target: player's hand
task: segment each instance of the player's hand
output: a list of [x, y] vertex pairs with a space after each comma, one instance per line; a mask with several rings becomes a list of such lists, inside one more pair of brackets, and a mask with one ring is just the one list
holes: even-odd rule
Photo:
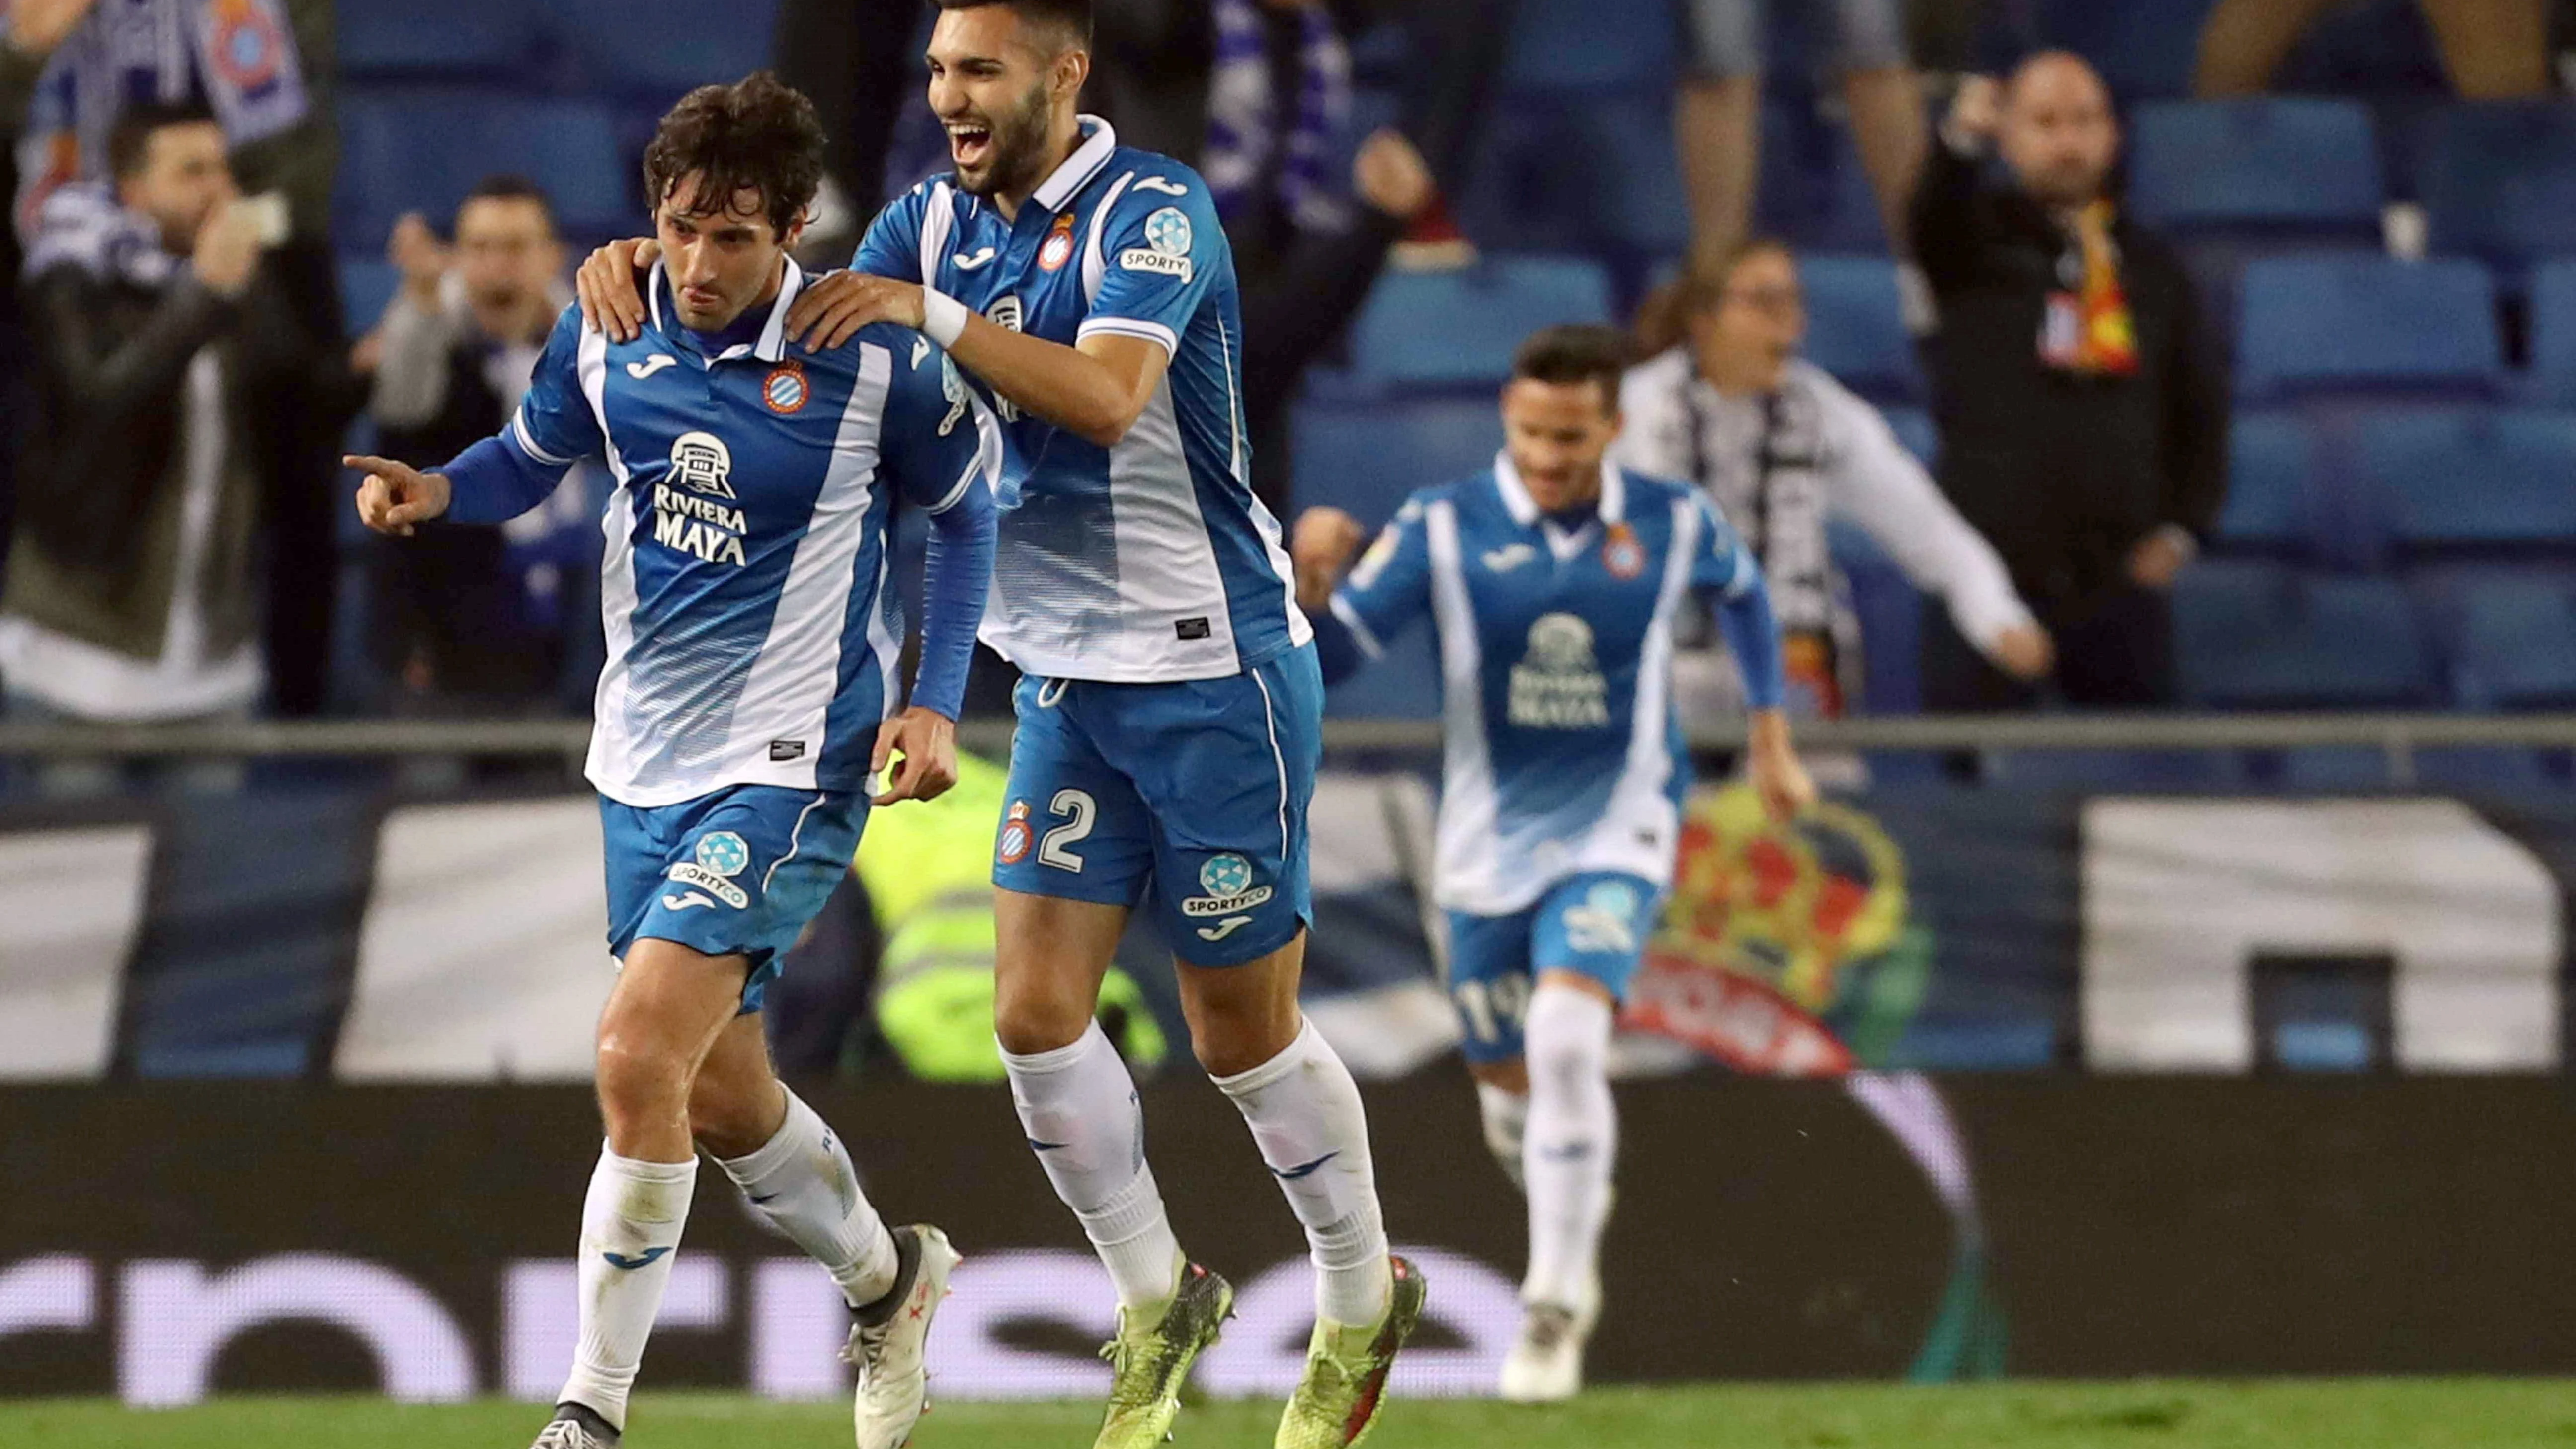
[[1990, 143], [2001, 127], [2002, 87], [1992, 76], [1967, 75], [1960, 83], [1942, 128], [1943, 138], [1955, 147], [1974, 149]]
[[393, 227], [387, 247], [387, 259], [402, 273], [404, 288], [416, 307], [424, 311], [436, 308], [440, 289], [451, 266], [450, 250], [441, 242], [420, 212], [405, 213]]
[[237, 299], [248, 287], [258, 267], [262, 249], [258, 219], [251, 209], [237, 200], [226, 205], [204, 223], [197, 237], [190, 266], [199, 282], [220, 297]]
[[873, 753], [870, 774], [872, 779], [885, 772], [890, 761], [897, 763], [885, 790], [871, 798], [874, 805], [885, 806], [906, 800], [931, 800], [948, 791], [957, 781], [955, 721], [928, 708], [916, 705], [881, 725]]
[[2026, 682], [2041, 680], [2053, 671], [2055, 661], [2052, 638], [2046, 630], [2034, 624], [2015, 626], [2004, 631], [1996, 639], [1990, 651], [1992, 662], [2015, 678]]
[[1437, 186], [1422, 154], [1403, 133], [1389, 126], [1372, 133], [1361, 145], [1354, 161], [1353, 190], [1369, 206], [1398, 220], [1411, 222], [1437, 198]]
[[1756, 711], [1751, 715], [1748, 737], [1748, 767], [1751, 781], [1771, 821], [1786, 825], [1814, 803], [1818, 792], [1791, 742], [1786, 714], [1777, 709]]
[[1339, 508], [1322, 506], [1306, 509], [1296, 520], [1290, 546], [1296, 577], [1298, 603], [1309, 612], [1328, 606], [1331, 594], [1367, 534], [1355, 518]]
[[33, 57], [48, 56], [60, 46], [93, 8], [95, 0], [13, 0], [6, 8], [7, 37], [9, 44], [23, 54]]
[[827, 351], [843, 345], [864, 326], [882, 321], [917, 330], [924, 325], [922, 288], [917, 284], [845, 270], [829, 273], [808, 283], [799, 293], [785, 321], [785, 338], [798, 342], [808, 351]]
[[2195, 551], [2190, 535], [2178, 527], [2168, 526], [2148, 535], [2134, 547], [2129, 559], [2129, 573], [2133, 582], [2141, 588], [2160, 591], [2170, 588], [2183, 568], [2189, 563]]
[[614, 240], [590, 253], [576, 275], [576, 291], [586, 324], [618, 344], [633, 341], [640, 333], [648, 312], [636, 280], [637, 271], [649, 269], [659, 257], [658, 241], [648, 238]]
[[362, 524], [379, 534], [410, 537], [418, 524], [438, 517], [448, 510], [451, 494], [450, 481], [442, 474], [424, 473], [398, 461], [372, 456], [344, 456], [342, 465], [367, 473], [356, 494], [356, 505]]

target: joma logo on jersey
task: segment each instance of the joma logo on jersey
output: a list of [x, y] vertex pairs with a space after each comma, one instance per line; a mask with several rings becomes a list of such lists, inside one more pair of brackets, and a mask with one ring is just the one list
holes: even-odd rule
[[729, 483], [731, 453], [722, 440], [706, 432], [688, 432], [674, 441], [671, 454], [669, 483], [657, 483], [652, 490], [654, 542], [708, 562], [745, 566], [747, 559], [743, 544], [748, 522], [742, 510], [717, 501], [737, 498]]
[[1524, 658], [1510, 669], [1507, 716], [1511, 725], [1541, 729], [1582, 729], [1608, 726], [1607, 683], [1595, 663], [1593, 630], [1583, 619], [1567, 612], [1551, 612], [1538, 618], [1529, 630]]

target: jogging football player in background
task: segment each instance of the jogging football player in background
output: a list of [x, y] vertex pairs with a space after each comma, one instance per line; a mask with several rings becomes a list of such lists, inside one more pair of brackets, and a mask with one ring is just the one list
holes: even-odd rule
[[[790, 356], [786, 319], [806, 281], [789, 257], [821, 177], [824, 138], [809, 101], [765, 74], [692, 92], [666, 116], [644, 159], [662, 257], [647, 280], [644, 324], [614, 342], [566, 309], [511, 425], [433, 474], [370, 457], [357, 506], [370, 528], [402, 535], [435, 518], [495, 522], [539, 504], [577, 460], [603, 459], [614, 479], [601, 593], [610, 654], [599, 685], [588, 773], [602, 795], [612, 950], [624, 965], [598, 1027], [597, 1085], [608, 1137], [583, 1210], [577, 1359], [539, 1449], [602, 1449], [620, 1440], [631, 1386], [690, 1210], [700, 1148], [715, 1158], [761, 1216], [828, 1269], [854, 1311], [848, 1356], [860, 1371], [855, 1415], [860, 1449], [897, 1449], [924, 1407], [923, 1341], [957, 1255], [935, 1227], [887, 1228], [863, 1194], [841, 1141], [774, 1076], [757, 1012], [782, 955], [839, 880], [865, 822], [870, 778], [899, 759], [880, 804], [935, 797], [955, 779], [953, 731], [989, 577], [1002, 444], [997, 423], [938, 350], [912, 330], [872, 325], [834, 347]], [[909, 707], [894, 712], [903, 624], [884, 592], [888, 530], [898, 496], [932, 514], [921, 663]]]
[[1582, 1351], [1601, 1308], [1597, 1253], [1610, 1202], [1616, 1119], [1607, 1070], [1614, 1014], [1669, 888], [1691, 767], [1670, 693], [1675, 616], [1693, 594], [1708, 595], [1747, 686], [1750, 776], [1772, 815], [1786, 820], [1813, 799], [1813, 787], [1789, 743], [1780, 641], [1762, 576], [1750, 553], [1696, 487], [1625, 471], [1606, 460], [1618, 432], [1624, 340], [1605, 327], [1557, 327], [1524, 343], [1501, 401], [1507, 447], [1487, 473], [1413, 493], [1345, 582], [1341, 576], [1363, 534], [1349, 514], [1323, 507], [1300, 516], [1295, 543], [1301, 602], [1314, 614], [1326, 679], [1346, 677], [1424, 615], [1436, 626], [1444, 686], [1444, 781], [1436, 836], [1435, 895], [1449, 922], [1452, 991], [1493, 1149], [1526, 1195], [1530, 1243], [1521, 1334], [1502, 1366], [1502, 1397], [1527, 1402], [1564, 1400], [1580, 1389]]
[[[1388, 1250], [1361, 1101], [1348, 1070], [1302, 1016], [1297, 995], [1309, 914], [1307, 808], [1320, 753], [1322, 683], [1276, 525], [1249, 490], [1233, 258], [1203, 179], [1172, 159], [1119, 146], [1109, 126], [1076, 110], [1091, 61], [1089, 0], [941, 0], [928, 56], [931, 106], [947, 129], [955, 169], [887, 206], [864, 238], [853, 272], [818, 281], [790, 317], [797, 336], [827, 347], [874, 320], [920, 328], [1000, 397], [1015, 450], [1031, 460], [1018, 507], [1003, 517], [984, 640], [1023, 671], [1006, 812], [997, 847], [997, 1027], [1027, 1138], [1109, 1269], [1121, 1301], [1103, 1449], [1144, 1449], [1163, 1440], [1178, 1410], [1177, 1390], [1229, 1307], [1231, 1288], [1181, 1253], [1141, 1148], [1142, 1120], [1127, 1069], [1094, 1023], [1095, 995], [1132, 909], [1148, 904], [1173, 948], [1197, 1058], [1239, 1108], [1308, 1237], [1318, 1277], [1318, 1325], [1276, 1443], [1322, 1449], [1354, 1443], [1373, 1421], [1394, 1356], [1421, 1313], [1422, 1279]], [[614, 334], [636, 323], [631, 247], [596, 253], [581, 276], [585, 302]]]

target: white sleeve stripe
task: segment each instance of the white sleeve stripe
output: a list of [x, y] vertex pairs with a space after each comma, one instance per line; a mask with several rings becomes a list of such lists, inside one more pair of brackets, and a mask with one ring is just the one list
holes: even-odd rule
[[536, 443], [525, 421], [524, 407], [512, 417], [511, 431], [514, 438], [530, 458], [542, 464], [558, 467], [569, 467], [576, 460], [551, 453]]
[[1385, 652], [1384, 646], [1364, 621], [1356, 608], [1345, 595], [1337, 591], [1330, 599], [1329, 607], [1334, 616], [1349, 629], [1364, 655], [1372, 661], [1382, 658]]
[[1747, 548], [1739, 538], [1732, 550], [1733, 573], [1723, 591], [1723, 596], [1729, 600], [1739, 599], [1751, 591], [1758, 576], [1758, 565]]
[[1169, 354], [1177, 353], [1177, 335], [1169, 328], [1146, 320], [1112, 317], [1094, 317], [1083, 322], [1078, 330], [1077, 339], [1101, 333], [1131, 336], [1155, 342]]

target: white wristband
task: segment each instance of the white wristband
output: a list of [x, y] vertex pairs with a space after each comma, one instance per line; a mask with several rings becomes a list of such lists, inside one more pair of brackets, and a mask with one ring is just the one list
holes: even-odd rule
[[970, 313], [966, 304], [926, 285], [923, 289], [923, 333], [943, 348], [953, 348], [965, 329]]

